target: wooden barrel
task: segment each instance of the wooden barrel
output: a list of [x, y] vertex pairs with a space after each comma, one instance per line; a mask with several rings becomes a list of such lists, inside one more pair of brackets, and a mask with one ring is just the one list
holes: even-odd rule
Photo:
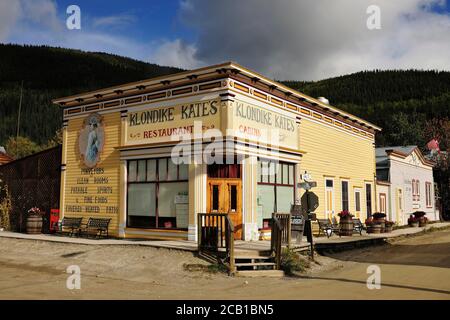
[[26, 228], [28, 234], [40, 234], [42, 230], [43, 221], [41, 216], [33, 216], [33, 215], [27, 217]]
[[350, 219], [341, 219], [340, 222], [340, 234], [344, 236], [352, 236], [353, 234], [353, 221]]
[[379, 218], [377, 219], [373, 219], [373, 222], [381, 225], [381, 229], [380, 232], [383, 233], [385, 232], [385, 218]]

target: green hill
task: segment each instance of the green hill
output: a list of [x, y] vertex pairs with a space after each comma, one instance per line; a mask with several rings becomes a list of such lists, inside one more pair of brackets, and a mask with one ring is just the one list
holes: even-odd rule
[[54, 135], [56, 130], [61, 126], [62, 117], [61, 110], [51, 103], [52, 99], [81, 92], [119, 84], [178, 72], [183, 70], [176, 68], [164, 67], [110, 54], [85, 52], [76, 50], [39, 46], [0, 45], [0, 145], [4, 145], [8, 137], [16, 135], [17, 120], [21, 81], [24, 85], [21, 118], [20, 134], [28, 137], [39, 144], [44, 144]]
[[[20, 134], [42, 145], [52, 138], [61, 124], [61, 111], [57, 106], [50, 104], [52, 99], [85, 91], [182, 71], [176, 68], [164, 67], [110, 54], [83, 51], [42, 46], [25, 46], [0, 44], [0, 145], [4, 145], [8, 137], [16, 135], [17, 119], [21, 81], [24, 85]], [[282, 83], [314, 97], [324, 96], [329, 99], [331, 104], [367, 120], [383, 128], [383, 132], [377, 136], [377, 145], [415, 144], [423, 146], [429, 137], [426, 126], [428, 120], [450, 117], [450, 72], [408, 70], [406, 71], [392, 70], [394, 71], [364, 71], [339, 77], [313, 82], [285, 81]]]
[[433, 131], [425, 124], [433, 119], [439, 119], [450, 118], [450, 72], [442, 71], [398, 70], [380, 71], [364, 71], [348, 75], [313, 82], [283, 81], [284, 84], [313, 97], [326, 97], [332, 105], [369, 121], [383, 128], [382, 133], [377, 135], [377, 145], [381, 146], [388, 145], [407, 145], [416, 144], [423, 147], [430, 137], [428, 131]]

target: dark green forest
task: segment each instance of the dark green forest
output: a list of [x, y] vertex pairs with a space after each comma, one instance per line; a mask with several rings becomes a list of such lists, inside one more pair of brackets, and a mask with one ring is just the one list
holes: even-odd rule
[[[40, 145], [46, 145], [60, 127], [62, 119], [61, 109], [50, 103], [52, 99], [85, 91], [182, 71], [176, 68], [160, 66], [109, 54], [40, 46], [0, 45], [0, 145], [5, 145], [9, 137], [16, 135], [17, 121], [21, 82], [23, 81], [23, 94], [20, 135], [28, 138]], [[377, 146], [416, 144], [423, 147], [429, 137], [426, 128], [429, 120], [450, 117], [450, 72], [408, 70], [377, 71], [365, 71], [315, 82], [282, 81], [287, 85], [313, 97], [323, 96], [329, 99], [331, 104], [371, 122], [383, 128], [383, 132], [377, 136]]]
[[56, 130], [62, 125], [62, 114], [59, 107], [51, 103], [52, 99], [91, 90], [178, 72], [183, 70], [170, 67], [164, 67], [110, 54], [100, 53], [88, 53], [77, 50], [66, 49], [43, 46], [25, 46], [0, 44], [0, 145], [4, 145], [10, 136], [16, 136], [18, 111], [21, 82], [23, 81], [23, 94], [20, 131], [20, 135], [27, 137], [40, 145], [44, 144], [55, 135]]

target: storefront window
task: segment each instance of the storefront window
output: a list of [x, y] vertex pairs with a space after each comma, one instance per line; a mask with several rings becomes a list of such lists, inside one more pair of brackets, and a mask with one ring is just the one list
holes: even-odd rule
[[169, 158], [163, 158], [159, 159], [139, 160], [128, 161], [128, 182], [127, 203], [128, 207], [127, 212], [127, 226], [138, 228], [167, 228], [186, 229], [188, 225], [188, 165], [183, 164], [177, 165]]
[[270, 220], [273, 212], [289, 212], [294, 201], [294, 164], [273, 162], [266, 160], [258, 160], [258, 185], [257, 189], [258, 195], [258, 228], [268, 228]]

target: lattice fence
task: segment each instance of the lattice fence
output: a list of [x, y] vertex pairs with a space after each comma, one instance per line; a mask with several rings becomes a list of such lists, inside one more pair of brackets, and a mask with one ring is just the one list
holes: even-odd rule
[[59, 208], [61, 155], [62, 151], [61, 146], [52, 148], [18, 160], [12, 162], [5, 165], [0, 166], [0, 179], [8, 186], [12, 200], [12, 212], [10, 216], [11, 227], [13, 231], [21, 232], [26, 230], [25, 226], [26, 222], [26, 213], [28, 209], [34, 206], [38, 207], [46, 213], [44, 221], [44, 232], [48, 232], [50, 209]]

